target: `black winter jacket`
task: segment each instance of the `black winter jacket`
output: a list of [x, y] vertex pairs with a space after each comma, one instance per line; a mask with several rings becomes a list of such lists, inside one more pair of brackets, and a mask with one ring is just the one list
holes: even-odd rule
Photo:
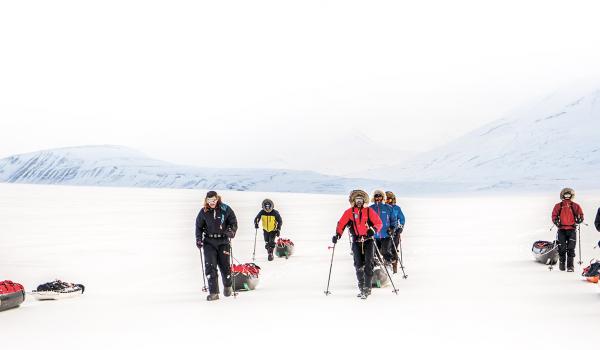
[[599, 231], [600, 233], [600, 209], [599, 207], [595, 220], [595, 226], [598, 232]]
[[221, 203], [214, 209], [209, 208], [208, 210], [204, 208], [200, 210], [196, 220], [196, 240], [202, 240], [206, 234], [215, 235], [213, 234], [225, 235], [226, 230], [230, 229], [235, 233], [237, 230], [237, 220], [234, 212], [230, 207], [223, 203]]

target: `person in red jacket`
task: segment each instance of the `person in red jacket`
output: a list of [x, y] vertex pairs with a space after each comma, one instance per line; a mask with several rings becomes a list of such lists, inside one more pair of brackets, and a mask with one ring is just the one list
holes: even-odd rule
[[570, 188], [563, 188], [560, 193], [561, 202], [555, 205], [552, 212], [552, 222], [557, 226], [558, 230], [559, 256], [559, 270], [565, 271], [565, 260], [566, 266], [568, 272], [574, 272], [574, 262], [576, 242], [576, 231], [577, 225], [583, 222], [584, 216], [582, 209], [577, 203], [573, 202], [575, 195], [575, 191]]
[[375, 233], [380, 231], [382, 227], [382, 221], [374, 210], [364, 205], [369, 203], [369, 196], [365, 191], [359, 190], [355, 190], [350, 193], [349, 200], [351, 207], [344, 212], [337, 224], [336, 232], [331, 241], [335, 244], [340, 239], [347, 226], [352, 238], [352, 248], [357, 279], [360, 292], [357, 296], [365, 299], [370, 295], [372, 282], [374, 263], [374, 241], [373, 237]]

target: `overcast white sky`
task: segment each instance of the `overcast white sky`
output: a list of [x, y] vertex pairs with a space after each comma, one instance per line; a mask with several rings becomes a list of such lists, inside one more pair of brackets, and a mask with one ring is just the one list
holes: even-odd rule
[[[0, 1], [0, 157], [39, 149], [86, 144], [119, 144], [136, 148], [163, 159], [191, 164], [223, 166], [222, 157], [272, 147], [298, 149], [303, 142], [317, 143], [332, 133], [349, 136], [344, 148], [352, 145], [352, 130], [359, 130], [386, 146], [410, 150], [428, 150], [503, 115], [514, 108], [572, 82], [600, 77], [600, 1], [591, 1], [285, 1], [59, 1]], [[219, 157], [207, 157], [207, 146], [222, 141]]]

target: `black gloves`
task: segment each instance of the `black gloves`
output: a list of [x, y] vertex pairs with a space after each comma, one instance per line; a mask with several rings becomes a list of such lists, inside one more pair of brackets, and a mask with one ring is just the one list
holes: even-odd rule
[[395, 232], [395, 229], [394, 228], [390, 226], [390, 227], [387, 228], [387, 232], [389, 236], [393, 236]]
[[259, 227], [259, 226], [258, 222], [255, 222], [255, 229], [258, 229]]
[[332, 243], [335, 244], [336, 244], [339, 239], [340, 237], [341, 239], [341, 235], [340, 235], [336, 233], [332, 238]]
[[579, 217], [577, 217], [576, 216], [575, 221], [577, 224], [581, 224], [583, 222], [583, 218]]
[[227, 231], [226, 229], [225, 234], [228, 238], [233, 239], [235, 236], [236, 232], [230, 227], [231, 228], [227, 228]]
[[280, 230], [277, 229], [274, 231], [273, 232], [276, 236], [277, 237], [281, 236], [280, 235]]
[[198, 249], [201, 249], [203, 247], [203, 243], [202, 239], [198, 239], [196, 242], [196, 245]]
[[367, 237], [372, 237], [374, 236], [376, 232], [374, 226], [373, 228], [372, 226], [368, 228], [367, 233]]
[[403, 225], [400, 224], [397, 228], [395, 233], [397, 234], [401, 234], [403, 231]]

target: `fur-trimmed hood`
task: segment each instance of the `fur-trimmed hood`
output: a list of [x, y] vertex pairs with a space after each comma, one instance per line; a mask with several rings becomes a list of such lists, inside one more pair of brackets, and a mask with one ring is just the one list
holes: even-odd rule
[[352, 206], [356, 205], [355, 204], [355, 201], [357, 197], [363, 197], [365, 205], [369, 202], [369, 195], [365, 191], [358, 189], [351, 191], [351, 192], [349, 196], [349, 201]]
[[270, 204], [270, 211], [274, 210], [274, 203], [270, 198], [269, 200], [268, 198], [263, 200], [261, 205], [263, 210], [267, 211], [265, 207], [267, 205], [265, 204]]
[[392, 204], [396, 204], [396, 197], [394, 193], [390, 191], [385, 191], [385, 198], [386, 200], [391, 199], [392, 203]]
[[380, 195], [384, 198], [385, 198], [385, 194], [384, 191], [377, 189], [378, 190], [374, 190], [373, 195], [372, 202], [375, 203], [375, 197], [376, 195]]
[[567, 193], [571, 193], [571, 198], [569, 199], [573, 200], [575, 197], [575, 191], [571, 188], [563, 188], [560, 193], [560, 199], [563, 200], [565, 199], [564, 195]]

